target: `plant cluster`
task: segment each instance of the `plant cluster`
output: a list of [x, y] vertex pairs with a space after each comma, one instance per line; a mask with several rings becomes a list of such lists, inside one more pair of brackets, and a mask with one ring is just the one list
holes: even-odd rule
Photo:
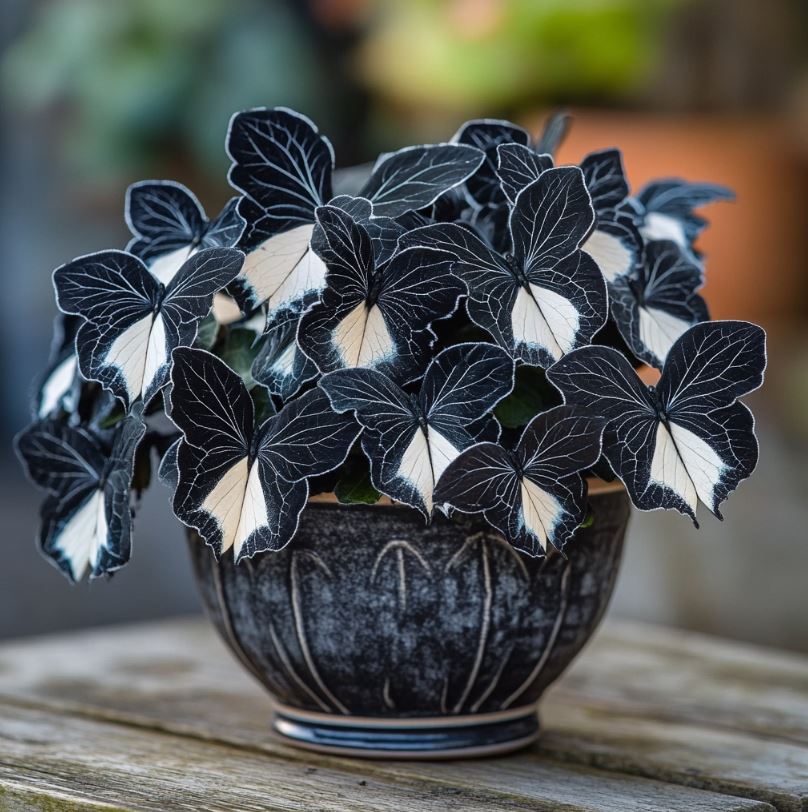
[[[705, 222], [693, 208], [732, 195], [721, 187], [665, 179], [631, 195], [617, 149], [589, 154], [579, 166], [556, 166], [553, 155], [567, 125], [564, 117], [551, 118], [538, 142], [511, 122], [468, 121], [448, 143], [409, 147], [382, 156], [357, 184], [357, 173], [335, 173], [332, 146], [308, 118], [285, 108], [248, 110], [234, 116], [227, 136], [231, 184], [238, 194], [211, 220], [188, 189], [169, 181], [141, 181], [128, 189], [124, 216], [134, 236], [127, 247], [81, 256], [53, 272], [59, 315], [51, 363], [36, 392], [33, 423], [18, 436], [18, 450], [30, 477], [48, 493], [41, 512], [40, 549], [73, 580], [110, 574], [131, 556], [132, 498], [148, 484], [152, 457], [160, 457], [159, 477], [173, 490], [173, 512], [219, 554], [239, 560], [289, 544], [310, 495], [329, 491], [346, 504], [389, 498], [424, 515], [480, 513], [518, 549], [533, 557], [562, 549], [586, 518], [586, 474], [620, 478], [640, 509], [673, 508], [695, 519], [699, 501], [720, 518], [719, 504], [753, 469], [758, 458], [752, 415], [737, 399], [761, 385], [765, 363], [764, 332], [745, 322], [710, 322], [702, 297], [703, 261], [694, 243]], [[662, 370], [657, 386], [644, 385], [635, 369], [644, 363]]]

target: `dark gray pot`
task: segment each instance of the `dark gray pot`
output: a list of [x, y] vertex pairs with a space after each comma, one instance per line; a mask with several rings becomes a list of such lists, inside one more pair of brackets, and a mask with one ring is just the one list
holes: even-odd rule
[[428, 527], [416, 511], [396, 506], [348, 506], [312, 501], [302, 515], [298, 534], [286, 549], [235, 565], [228, 556], [219, 562], [195, 535], [190, 540], [190, 549], [205, 604], [216, 627], [242, 663], [266, 686], [277, 702], [273, 729], [298, 745], [367, 755], [410, 756], [461, 755], [514, 749], [532, 741], [539, 731], [535, 705], [545, 688], [561, 674], [594, 631], [612, 594], [629, 512], [628, 498], [621, 487], [608, 487], [589, 494], [595, 524], [579, 531], [567, 549], [568, 559], [556, 554], [533, 560], [517, 552], [481, 519], [467, 516], [460, 524], [438, 515]]

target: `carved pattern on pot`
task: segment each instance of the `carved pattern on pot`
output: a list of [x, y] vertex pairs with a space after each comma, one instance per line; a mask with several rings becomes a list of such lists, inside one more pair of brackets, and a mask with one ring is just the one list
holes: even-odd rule
[[540, 560], [523, 557], [477, 516], [456, 523], [440, 516], [426, 527], [414, 512], [396, 508], [313, 505], [303, 513], [299, 534], [289, 548], [237, 565], [228, 559], [216, 563], [207, 548], [192, 540], [191, 549], [206, 605], [220, 632], [242, 662], [286, 706], [328, 714], [398, 718], [448, 716], [509, 711], [531, 705], [580, 649], [600, 618], [614, 582], [629, 507], [623, 492], [604, 494], [595, 505], [596, 523], [577, 536], [568, 559], [556, 553]]

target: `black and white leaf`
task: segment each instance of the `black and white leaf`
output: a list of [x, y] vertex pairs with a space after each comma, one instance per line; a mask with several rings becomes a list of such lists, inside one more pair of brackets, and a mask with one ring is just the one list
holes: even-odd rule
[[196, 196], [184, 185], [171, 181], [142, 181], [131, 185], [126, 191], [125, 220], [133, 236], [126, 250], [142, 259], [160, 282], [167, 285], [189, 257], [198, 250], [214, 247], [231, 247], [237, 244], [246, 224], [237, 211], [238, 198], [232, 198], [213, 221], [209, 221]]
[[115, 428], [110, 443], [85, 427], [72, 427], [55, 420], [36, 422], [23, 431], [16, 439], [17, 450], [31, 480], [49, 493], [40, 511], [41, 523], [39, 542], [41, 551], [73, 581], [78, 581], [87, 573], [92, 578], [110, 574], [127, 563], [131, 554], [132, 518], [130, 500], [135, 452], [145, 432], [145, 426], [139, 413], [127, 416]]
[[538, 140], [532, 144], [529, 134], [523, 129], [509, 122], [485, 120], [467, 122], [454, 138], [464, 135], [467, 142], [485, 151], [486, 160], [481, 168], [467, 184], [471, 197], [479, 204], [513, 204], [518, 193], [537, 179], [541, 172], [553, 166], [553, 156], [567, 132], [570, 116], [564, 112], [549, 117]]
[[566, 113], [558, 113], [548, 118], [542, 133], [536, 142], [532, 144], [529, 137], [517, 137], [522, 128], [516, 128], [515, 137], [501, 139], [490, 157], [493, 173], [501, 191], [495, 198], [494, 202], [500, 203], [503, 195], [508, 204], [513, 205], [517, 194], [524, 188], [537, 179], [542, 172], [554, 165], [554, 155], [560, 143], [566, 135], [570, 118]]
[[642, 261], [644, 247], [643, 240], [631, 216], [622, 209], [598, 218], [596, 227], [583, 245], [583, 250], [591, 256], [608, 282], [635, 274]]
[[378, 216], [397, 217], [432, 205], [442, 194], [460, 185], [476, 172], [484, 160], [483, 152], [473, 147], [461, 144], [435, 144], [420, 146], [407, 147], [392, 153], [383, 154], [376, 163], [370, 177], [359, 194], [372, 202], [374, 213]]
[[625, 175], [621, 151], [612, 148], [591, 153], [586, 156], [581, 163], [581, 169], [597, 215], [618, 208], [629, 195], [629, 187]]
[[75, 338], [82, 321], [79, 317], [58, 313], [54, 321], [53, 336], [48, 364], [46, 370], [35, 382], [31, 416], [36, 420], [42, 420], [61, 411], [72, 413], [77, 409], [79, 400], [81, 377], [78, 372], [78, 363], [75, 351]]
[[465, 122], [451, 139], [452, 143], [465, 144], [481, 150], [486, 158], [474, 174], [466, 180], [465, 187], [476, 205], [501, 204], [503, 195], [497, 172], [498, 160], [498, 149], [500, 145], [521, 145], [527, 149], [530, 142], [530, 137], [527, 131], [511, 122], [493, 119], [479, 119]]
[[158, 470], [158, 480], [173, 492], [177, 486], [179, 475], [177, 458], [180, 445], [182, 441], [182, 437], [178, 437], [166, 450], [161, 459]]
[[626, 211], [626, 202], [629, 195], [629, 187], [625, 174], [621, 152], [616, 149], [608, 149], [588, 154], [580, 164], [596, 215], [596, 226], [582, 248], [593, 258], [608, 282], [632, 274], [642, 258], [643, 242], [634, 220], [634, 215]]
[[396, 251], [398, 247], [398, 240], [409, 229], [405, 217], [395, 218], [375, 215], [372, 203], [366, 198], [342, 195], [333, 198], [328, 205], [339, 208], [348, 213], [354, 220], [365, 228], [371, 239], [373, 250], [375, 265], [379, 267], [387, 263]]
[[166, 287], [159, 282], [140, 259], [126, 252], [113, 250], [86, 255], [56, 269], [54, 279], [57, 301], [62, 312], [81, 317], [84, 321], [76, 336], [76, 348], [80, 372], [85, 378], [99, 382], [121, 400], [127, 409], [140, 398], [147, 404], [168, 380], [173, 348], [193, 344], [199, 323], [208, 313], [215, 293], [228, 284], [238, 272], [243, 261], [242, 252], [231, 248], [208, 248], [194, 253]]
[[300, 350], [296, 338], [300, 314], [295, 310], [290, 310], [281, 315], [266, 332], [261, 340], [261, 345], [252, 367], [252, 376], [256, 382], [265, 387], [271, 395], [279, 397], [284, 401], [293, 397], [303, 385], [316, 377], [317, 369], [313, 362]]
[[537, 153], [531, 147], [515, 144], [503, 144], [498, 147], [496, 173], [502, 191], [509, 204], [513, 205], [520, 191], [534, 182], [545, 171], [553, 167], [553, 160], [550, 155]]
[[328, 268], [327, 283], [320, 300], [303, 314], [298, 329], [298, 345], [323, 374], [342, 368], [362, 367], [377, 368], [399, 381], [408, 380], [422, 371], [425, 356], [436, 337], [430, 326], [434, 321], [452, 316], [465, 289], [463, 283], [450, 273], [450, 260], [431, 250], [417, 249], [400, 251], [386, 266], [377, 269], [369, 235], [366, 229], [341, 208], [326, 206], [317, 210], [318, 224], [313, 237], [313, 247]]
[[634, 504], [642, 510], [675, 509], [691, 517], [697, 527], [696, 508], [700, 501], [720, 519], [719, 504], [754, 470], [758, 455], [752, 415], [737, 399], [761, 386], [766, 363], [764, 331], [748, 322], [720, 321], [700, 323], [686, 331], [670, 349], [656, 388], [643, 384], [625, 357], [614, 349], [598, 346], [586, 347], [569, 354], [547, 372], [552, 383], [561, 391], [567, 403], [580, 405], [607, 419], [603, 452], [617, 476], [624, 482]]
[[527, 426], [513, 452], [493, 443], [482, 443], [472, 446], [461, 454], [445, 469], [434, 493], [435, 502], [445, 503], [462, 512], [480, 513], [517, 549], [534, 557], [546, 554], [550, 545], [561, 550], [584, 520], [586, 513], [586, 485], [580, 473], [594, 465], [600, 455], [604, 421], [573, 407], [559, 406], [535, 417]]
[[319, 385], [328, 395], [334, 409], [340, 412], [354, 412], [362, 428], [362, 448], [370, 463], [372, 484], [377, 490], [395, 500], [417, 508], [428, 520], [434, 508], [433, 490], [443, 471], [460, 452], [476, 442], [489, 427], [489, 417], [496, 404], [513, 389], [514, 364], [507, 352], [491, 344], [477, 343], [453, 345], [437, 355], [427, 368], [418, 395], [408, 394], [383, 373], [370, 369], [349, 369], [332, 372], [321, 379]]
[[632, 202], [639, 215], [641, 235], [646, 241], [671, 240], [686, 250], [692, 251], [694, 242], [708, 221], [696, 214], [694, 209], [713, 202], [735, 200], [735, 195], [730, 189], [716, 184], [702, 183], [692, 183], [679, 179], [673, 178], [651, 182], [642, 188]]
[[286, 108], [256, 109], [236, 114], [231, 121], [227, 139], [227, 151], [233, 162], [228, 177], [232, 186], [243, 194], [238, 209], [247, 226], [239, 246], [247, 255], [242, 272], [230, 288], [245, 314], [266, 301], [270, 320], [276, 311], [294, 304], [307, 295], [319, 291], [324, 281], [325, 268], [309, 247], [316, 208], [328, 202], [332, 195], [333, 150], [329, 141], [308, 118]]
[[517, 360], [544, 368], [576, 347], [587, 344], [605, 322], [608, 308], [605, 282], [595, 263], [580, 247], [592, 229], [594, 214], [580, 169], [572, 166], [547, 170], [535, 181], [519, 193], [510, 215], [511, 250], [504, 256], [486, 244], [470, 229], [459, 224], [436, 224], [411, 231], [399, 242], [402, 247], [433, 248], [453, 257], [453, 270], [468, 286], [468, 312], [473, 321], [488, 332]]
[[627, 345], [638, 358], [646, 363], [661, 369], [674, 342], [695, 323], [708, 320], [709, 316], [705, 302], [697, 292], [703, 282], [703, 270], [676, 243], [669, 241], [655, 241], [646, 246], [644, 261], [632, 276], [621, 276], [612, 281], [609, 288], [612, 317]]
[[221, 360], [202, 350], [181, 347], [174, 354], [171, 418], [184, 435], [175, 455], [178, 480], [173, 502], [175, 514], [184, 524], [194, 527], [219, 556], [232, 549], [236, 562], [260, 552], [280, 549], [292, 540], [309, 493], [307, 478], [330, 472], [344, 461], [360, 430], [351, 416], [334, 413], [326, 395], [318, 389], [310, 390], [286, 405], [280, 412], [256, 426], [254, 403], [241, 378]]

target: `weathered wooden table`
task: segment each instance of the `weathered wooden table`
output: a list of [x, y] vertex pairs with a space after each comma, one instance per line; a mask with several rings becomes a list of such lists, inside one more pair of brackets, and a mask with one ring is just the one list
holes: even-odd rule
[[183, 620], [16, 642], [0, 647], [0, 809], [253, 810], [568, 810], [689, 810], [808, 810], [808, 659], [654, 627], [607, 623], [567, 675], [548, 694], [542, 704], [543, 736], [533, 749], [497, 759], [435, 763], [364, 761], [318, 756], [276, 743], [268, 733], [269, 700], [231, 658], [203, 620]]

